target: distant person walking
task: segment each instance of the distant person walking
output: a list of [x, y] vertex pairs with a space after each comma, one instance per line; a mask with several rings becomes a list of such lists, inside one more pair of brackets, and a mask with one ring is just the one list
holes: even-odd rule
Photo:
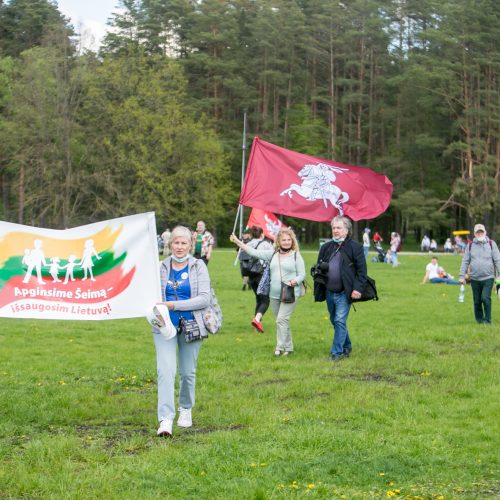
[[203, 260], [207, 266], [208, 265], [212, 252], [214, 244], [214, 237], [210, 232], [206, 230], [206, 224], [201, 220], [197, 222], [196, 230], [193, 234], [194, 257]]
[[397, 267], [399, 265], [398, 258], [398, 251], [400, 250], [401, 244], [401, 239], [400, 235], [396, 232], [392, 232], [391, 234], [390, 247], [390, 251], [391, 263], [393, 267]]
[[500, 279], [500, 252], [496, 243], [488, 238], [485, 226], [482, 224], [476, 224], [474, 228], [474, 240], [466, 246], [460, 270], [460, 283], [465, 283], [465, 275], [469, 273], [473, 295], [474, 313], [476, 322], [480, 324], [491, 324], [491, 298], [492, 290], [495, 278]]
[[161, 238], [163, 242], [163, 255], [166, 257], [170, 255], [170, 250], [169, 243], [171, 235], [171, 232], [169, 228], [166, 228], [164, 232], [161, 234]]
[[[247, 253], [239, 249], [238, 250], [237, 258], [240, 264], [240, 272], [242, 279], [242, 291], [245, 291], [249, 286], [249, 270], [251, 258]], [[247, 244], [252, 238], [250, 231], [247, 227], [242, 234], [242, 239], [243, 243]]]
[[368, 255], [370, 247], [370, 238], [369, 236], [371, 231], [368, 227], [364, 229], [363, 238], [363, 248], [365, 259], [369, 256]]
[[[258, 294], [258, 287], [266, 264], [265, 260], [253, 255], [240, 246], [240, 252], [247, 255], [250, 259], [247, 261], [248, 273], [248, 282], [254, 293], [256, 302], [254, 319], [253, 317], [251, 324], [257, 331], [263, 333], [264, 329], [262, 323], [262, 319], [269, 307], [270, 300], [268, 295]], [[252, 226], [250, 231], [252, 238], [249, 242], [242, 241], [249, 249], [270, 251], [271, 253], [273, 248], [272, 243], [265, 239], [263, 229], [257, 226]]]

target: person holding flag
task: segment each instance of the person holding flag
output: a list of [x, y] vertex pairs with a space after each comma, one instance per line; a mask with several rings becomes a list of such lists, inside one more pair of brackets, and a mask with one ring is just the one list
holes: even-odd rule
[[[255, 295], [256, 304], [255, 307], [255, 315], [250, 324], [260, 333], [264, 333], [264, 329], [262, 323], [262, 319], [269, 307], [269, 296], [258, 293], [258, 287], [264, 270], [265, 262], [248, 252], [242, 247], [240, 247], [240, 252], [243, 252], [250, 257], [247, 263], [248, 283]], [[249, 248], [257, 250], [272, 251], [272, 244], [264, 238], [264, 233], [262, 227], [253, 226], [250, 231], [253, 238], [245, 246]]]
[[[240, 241], [233, 232], [229, 239], [250, 255], [268, 261], [270, 268], [270, 287], [269, 296], [273, 313], [276, 319], [277, 333], [277, 341], [274, 356], [287, 356], [294, 351], [292, 336], [289, 322], [297, 303], [296, 298], [302, 296], [304, 292], [302, 285], [305, 279], [305, 263], [299, 252], [299, 247], [294, 231], [289, 228], [281, 228], [277, 235], [272, 249], [268, 250], [254, 249]], [[281, 299], [282, 283], [294, 288], [294, 297], [293, 302], [286, 302]]]

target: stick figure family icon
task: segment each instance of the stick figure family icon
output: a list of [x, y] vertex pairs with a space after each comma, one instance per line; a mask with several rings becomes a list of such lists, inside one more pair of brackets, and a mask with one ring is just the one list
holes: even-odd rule
[[[94, 255], [98, 261], [101, 258], [94, 247], [94, 242], [91, 238], [85, 241], [82, 257], [78, 263], [76, 255], [69, 255], [67, 259], [67, 264], [63, 266], [59, 266], [60, 258], [56, 256], [50, 258], [50, 264], [48, 264], [42, 248], [43, 241], [35, 238], [32, 249], [25, 249], [22, 265], [28, 267], [22, 283], [28, 283], [33, 273], [36, 272], [38, 285], [42, 285], [46, 283], [43, 279], [42, 272], [42, 267], [47, 267], [52, 278], [52, 282], [62, 282], [66, 284], [70, 281], [75, 281], [74, 274], [74, 269], [78, 266], [85, 272], [82, 281], [88, 278], [92, 281], [96, 281], [93, 275], [92, 269], [94, 264], [92, 259]], [[64, 281], [58, 278], [61, 270], [65, 270], [65, 274]]]

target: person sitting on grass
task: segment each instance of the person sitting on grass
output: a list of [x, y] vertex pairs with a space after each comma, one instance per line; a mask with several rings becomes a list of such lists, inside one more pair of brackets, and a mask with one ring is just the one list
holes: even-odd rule
[[432, 257], [431, 261], [426, 267], [426, 272], [423, 279], [422, 284], [424, 284], [428, 281], [431, 283], [444, 283], [454, 285], [458, 285], [461, 283], [459, 281], [455, 281], [452, 276], [447, 273], [446, 272], [443, 267], [439, 266], [437, 257]]

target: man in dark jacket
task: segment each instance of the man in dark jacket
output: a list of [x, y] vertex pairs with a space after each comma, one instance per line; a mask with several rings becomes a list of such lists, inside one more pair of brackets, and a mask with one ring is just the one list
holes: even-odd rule
[[332, 233], [332, 240], [321, 247], [317, 263], [324, 271], [324, 280], [315, 280], [314, 289], [315, 301], [322, 301], [326, 300], [331, 322], [334, 328], [334, 337], [331, 352], [331, 360], [338, 361], [349, 356], [352, 349], [351, 341], [347, 329], [347, 320], [352, 302], [359, 299], [367, 278], [367, 269], [362, 245], [350, 239], [352, 231], [352, 223], [347, 217], [337, 216], [331, 221]]

